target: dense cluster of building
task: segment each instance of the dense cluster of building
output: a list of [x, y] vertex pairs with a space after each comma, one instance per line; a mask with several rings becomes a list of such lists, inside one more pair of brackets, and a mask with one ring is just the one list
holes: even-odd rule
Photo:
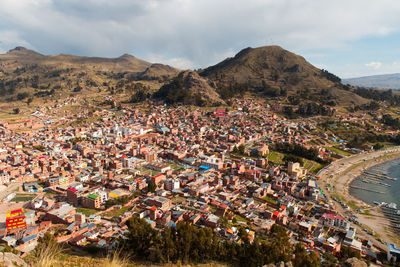
[[[155, 228], [173, 227], [180, 221], [211, 227], [223, 238], [239, 243], [238, 230], [241, 226], [247, 229], [251, 241], [256, 233], [265, 233], [275, 224], [283, 225], [294, 242], [301, 242], [311, 251], [328, 251], [334, 254], [340, 252], [342, 245], [361, 252], [367, 257], [377, 258], [370, 242], [357, 239], [355, 230], [345, 218], [338, 215], [331, 207], [318, 186], [318, 178], [311, 174], [298, 163], [290, 163], [286, 166], [270, 164], [267, 159], [270, 144], [276, 142], [296, 143], [304, 146], [318, 148], [320, 158], [336, 156], [322, 145], [311, 145], [313, 139], [322, 137], [311, 134], [316, 124], [310, 120], [291, 122], [273, 113], [273, 108], [251, 99], [235, 100], [236, 110], [219, 110], [213, 112], [185, 107], [152, 106], [148, 108], [125, 108], [117, 116], [113, 110], [101, 109], [89, 115], [99, 119], [81, 126], [74, 126], [77, 120], [90, 117], [85, 111], [78, 115], [65, 112], [64, 117], [53, 118], [54, 111], [40, 110], [35, 113], [32, 120], [18, 126], [4, 123], [0, 126], [0, 182], [3, 186], [2, 204], [9, 212], [0, 218], [0, 236], [2, 241], [13, 248], [25, 252], [32, 250], [45, 232], [53, 232], [58, 242], [66, 242], [75, 246], [91, 246], [112, 249], [128, 230], [125, 223], [131, 216], [140, 216]], [[232, 150], [241, 145], [246, 146], [243, 155], [232, 154]]]

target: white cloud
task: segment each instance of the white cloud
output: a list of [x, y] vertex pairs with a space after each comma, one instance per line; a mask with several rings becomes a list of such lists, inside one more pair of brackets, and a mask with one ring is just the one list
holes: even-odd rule
[[144, 59], [150, 62], [157, 63], [161, 63], [169, 65], [176, 68], [184, 70], [194, 68], [194, 64], [191, 61], [184, 58], [166, 58], [162, 55], [154, 54], [148, 54]]
[[[389, 35], [400, 30], [400, 2], [396, 0], [372, 0], [365, 4], [365, 0], [322, 0], [318, 1], [306, 0], [217, 0], [115, 0], [111, 1], [101, 0], [18, 0], [0, 0], [0, 31], [11, 31], [16, 33], [19, 44], [34, 48], [45, 54], [66, 53], [94, 56], [118, 56], [127, 52], [143, 58], [150, 54], [161, 55], [164, 61], [181, 66], [203, 67], [221, 60], [226, 55], [232, 55], [244, 47], [278, 44], [292, 51], [334, 48], [345, 48], [353, 42], [365, 37]], [[7, 50], [15, 46], [14, 42], [7, 42], [0, 33], [1, 48]]]
[[31, 47], [33, 46], [26, 41], [22, 39], [16, 31], [1, 31], [0, 29], [0, 53], [4, 53], [13, 48], [17, 46], [22, 46]]
[[365, 66], [371, 68], [376, 69], [376, 70], [381, 68], [382, 67], [382, 63], [380, 62], [372, 62], [365, 64]]

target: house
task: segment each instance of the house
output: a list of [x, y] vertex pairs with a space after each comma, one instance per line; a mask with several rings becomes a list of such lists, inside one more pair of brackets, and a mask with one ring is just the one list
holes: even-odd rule
[[300, 178], [306, 175], [307, 174], [307, 170], [300, 166], [300, 163], [296, 162], [297, 163], [289, 162], [288, 165], [288, 174], [297, 178]]
[[27, 252], [33, 250], [36, 246], [38, 242], [38, 237], [36, 234], [32, 234], [24, 237], [20, 240], [20, 244], [16, 247], [14, 248], [20, 251]]
[[252, 150], [252, 154], [256, 154], [261, 157], [263, 157], [267, 156], [269, 152], [269, 148], [267, 144], [263, 144], [263, 145], [255, 149], [254, 148], [254, 153]]
[[309, 232], [311, 231], [312, 226], [313, 225], [309, 223], [304, 221], [302, 221], [298, 223], [298, 227], [300, 231]]
[[69, 243], [77, 245], [81, 245], [86, 242], [87, 238], [87, 237], [82, 234], [82, 235], [77, 236], [73, 238], [70, 241], [69, 239]]
[[351, 248], [352, 249], [361, 252], [362, 250], [362, 243], [359, 241], [355, 239], [356, 230], [354, 227], [350, 227], [349, 231], [347, 232], [345, 237], [343, 241], [343, 245], [344, 245]]
[[151, 198], [147, 198], [145, 201], [146, 204], [150, 206], [155, 206], [164, 212], [168, 210], [172, 207], [172, 200], [167, 198], [156, 196], [158, 197]]
[[24, 191], [31, 192], [42, 192], [43, 190], [43, 189], [40, 185], [39, 186], [37, 182], [32, 182], [34, 183], [24, 183], [23, 188], [24, 186]]
[[102, 199], [101, 199], [100, 195], [96, 194], [90, 194], [88, 195], [82, 199], [82, 205], [85, 207], [93, 209], [98, 209], [100, 208], [102, 203]]
[[76, 212], [75, 208], [69, 204], [67, 203], [61, 203], [61, 205], [60, 205], [54, 209], [51, 210], [46, 213], [46, 217], [53, 223], [57, 224], [59, 223], [66, 224], [71, 223], [75, 220], [74, 216]]
[[346, 220], [344, 217], [336, 215], [332, 213], [324, 213], [321, 217], [319, 221], [323, 226], [337, 227], [345, 231], [348, 231], [350, 227], [350, 223], [346, 221]]
[[330, 253], [336, 254], [336, 253], [340, 252], [341, 247], [341, 243], [339, 242], [339, 238], [337, 237], [329, 237], [323, 244], [323, 248], [327, 251], [332, 252]]
[[206, 219], [205, 224], [207, 226], [214, 229], [217, 227], [219, 219], [219, 217], [213, 214], [209, 214]]

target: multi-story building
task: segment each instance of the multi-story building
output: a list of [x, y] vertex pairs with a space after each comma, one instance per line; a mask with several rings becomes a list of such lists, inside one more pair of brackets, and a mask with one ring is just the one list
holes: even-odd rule
[[180, 183], [178, 179], [175, 179], [169, 178], [164, 181], [165, 184], [164, 185], [166, 190], [171, 191], [177, 189], [181, 188], [180, 187]]
[[104, 204], [109, 199], [108, 192], [102, 189], [96, 188], [98, 189], [96, 189], [91, 193], [94, 194], [99, 195], [101, 200], [101, 203]]
[[335, 227], [340, 228], [346, 231], [349, 230], [350, 226], [350, 224], [344, 217], [336, 215], [332, 213], [326, 213], [321, 216], [320, 221], [322, 225], [327, 226]]
[[172, 205], [172, 200], [167, 198], [161, 197], [155, 197], [153, 198], [148, 198], [144, 201], [150, 206], [155, 206], [161, 210], [164, 211], [166, 211], [170, 209]]
[[67, 201], [71, 203], [76, 206], [77, 204], [78, 206], [78, 200], [80, 196], [80, 193], [78, 189], [74, 188], [71, 188], [71, 187], [67, 189]]
[[95, 209], [99, 209], [101, 206], [101, 199], [100, 195], [96, 194], [90, 194], [88, 195], [82, 199], [82, 205], [85, 207]]

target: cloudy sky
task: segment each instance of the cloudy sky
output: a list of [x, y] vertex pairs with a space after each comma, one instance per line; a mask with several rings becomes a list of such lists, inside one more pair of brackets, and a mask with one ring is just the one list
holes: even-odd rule
[[394, 0], [208, 0], [0, 0], [0, 54], [16, 46], [24, 46], [45, 54], [69, 53], [78, 55], [116, 57], [128, 53], [148, 61], [165, 63], [180, 68], [199, 68], [214, 64], [227, 57], [232, 56], [243, 48], [270, 45], [278, 45], [303, 56], [314, 65], [328, 70], [344, 78], [365, 75], [400, 72], [400, 0]]

